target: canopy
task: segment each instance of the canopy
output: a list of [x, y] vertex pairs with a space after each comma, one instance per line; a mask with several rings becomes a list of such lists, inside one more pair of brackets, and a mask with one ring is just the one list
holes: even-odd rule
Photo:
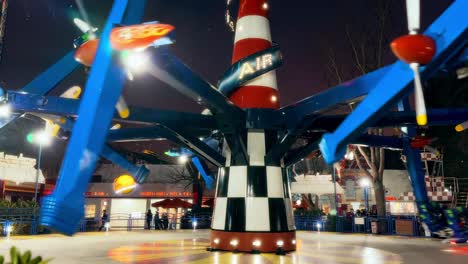
[[214, 198], [210, 198], [210, 199], [205, 200], [202, 204], [206, 206], [213, 207], [214, 205]]
[[192, 203], [187, 202], [180, 199], [181, 198], [177, 198], [169, 199], [170, 198], [157, 202], [153, 203], [152, 206], [158, 208], [158, 207], [167, 208], [190, 208], [192, 207]]

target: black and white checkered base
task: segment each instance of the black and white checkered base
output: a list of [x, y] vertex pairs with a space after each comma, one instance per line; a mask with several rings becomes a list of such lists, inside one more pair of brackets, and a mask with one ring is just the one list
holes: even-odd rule
[[[242, 165], [228, 166], [232, 163], [228, 160], [225, 167], [219, 170], [214, 211], [212, 225], [212, 247], [220, 249], [232, 250], [232, 243], [241, 238], [248, 241], [238, 241], [237, 249], [241, 251], [252, 251], [256, 240], [260, 244], [257, 246], [262, 252], [275, 251], [278, 243], [282, 244], [286, 251], [295, 250], [295, 229], [289, 183], [284, 169], [280, 166], [267, 166], [264, 161], [266, 152], [265, 143], [265, 133], [261, 131], [249, 131], [247, 137], [247, 148], [249, 155], [249, 165]], [[232, 156], [228, 154], [226, 158]]]

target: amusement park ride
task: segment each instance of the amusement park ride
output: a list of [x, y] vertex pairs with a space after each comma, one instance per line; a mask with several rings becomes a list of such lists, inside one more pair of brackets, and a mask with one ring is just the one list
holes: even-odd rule
[[[454, 231], [454, 239], [467, 241], [467, 234], [456, 228], [456, 209], [446, 213], [450, 221], [441, 221], [441, 210], [428, 199], [419, 148], [412, 141], [417, 137], [415, 126], [438, 125], [458, 125], [457, 130], [467, 127], [468, 108], [454, 109], [425, 109], [421, 83], [441, 71], [454, 71], [467, 61], [468, 23], [466, 16], [468, 0], [457, 0], [421, 35], [417, 33], [419, 29], [419, 0], [407, 0], [409, 34], [392, 42], [392, 50], [402, 60], [288, 106], [280, 107], [275, 71], [282, 63], [279, 47], [272, 44], [267, 16], [269, 7], [266, 0], [240, 0], [232, 64], [216, 87], [201, 78], [175, 56], [167, 46], [172, 43], [174, 27], [156, 22], [140, 24], [146, 0], [115, 0], [106, 24], [99, 37], [94, 28], [83, 26], [85, 34], [75, 42], [76, 48], [19, 91], [0, 90], [0, 98], [13, 109], [12, 119], [25, 112], [59, 116], [52, 121], [61, 128], [72, 132], [54, 193], [42, 199], [40, 223], [70, 235], [76, 232], [78, 223], [83, 216], [84, 193], [100, 155], [126, 168], [141, 184], [149, 172], [144, 166], [136, 167], [109, 147], [106, 142], [165, 138], [185, 148], [194, 158], [204, 160], [219, 167], [211, 236], [211, 249], [274, 252], [280, 247], [285, 251], [296, 250], [295, 230], [289, 186], [285, 168], [319, 149], [328, 164], [344, 158], [348, 143], [402, 149], [404, 153], [420, 215], [433, 234], [449, 227]], [[123, 85], [127, 79], [138, 78], [125, 65], [125, 60], [142, 58], [143, 53], [149, 64], [146, 71], [208, 109], [207, 115], [127, 106], [121, 95]], [[81, 100], [45, 95], [81, 64], [92, 67]], [[402, 127], [403, 134], [400, 138], [369, 135], [365, 132], [371, 127]], [[352, 113], [340, 116], [331, 116], [322, 114], [334, 107], [360, 101]], [[138, 128], [109, 129], [113, 122], [132, 122], [145, 125]], [[416, 113], [411, 110], [407, 97], [415, 86]], [[293, 143], [307, 135], [308, 144], [293, 149]], [[220, 144], [211, 144], [209, 140], [216, 140]]]

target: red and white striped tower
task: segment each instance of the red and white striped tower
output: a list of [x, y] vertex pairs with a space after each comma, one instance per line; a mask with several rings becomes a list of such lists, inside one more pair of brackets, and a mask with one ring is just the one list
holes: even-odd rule
[[[228, 145], [224, 143], [225, 166], [219, 170], [216, 187], [216, 195], [211, 234], [211, 245], [212, 249], [269, 252], [274, 252], [280, 249], [286, 251], [292, 251], [296, 249], [294, 218], [292, 212], [291, 194], [285, 170], [282, 166], [281, 160], [267, 160], [266, 155], [273, 145], [267, 140], [275, 140], [277, 131], [263, 128], [250, 127], [243, 130], [239, 129], [239, 136], [246, 140], [248, 160], [241, 159], [240, 148], [230, 149]], [[243, 58], [272, 46], [270, 33], [269, 22], [267, 18], [268, 4], [266, 0], [241, 0], [236, 28], [235, 41], [232, 63], [236, 62]], [[279, 102], [275, 71], [270, 71], [246, 83], [233, 92], [230, 98], [236, 105], [242, 108], [252, 108], [279, 109]]]
[[[272, 46], [269, 22], [267, 17], [269, 6], [267, 0], [240, 0], [240, 4], [236, 28], [233, 54], [232, 61], [233, 64], [243, 58]], [[231, 101], [242, 108], [271, 108], [275, 109], [279, 108], [279, 96], [275, 70], [262, 75], [240, 87], [230, 96]]]

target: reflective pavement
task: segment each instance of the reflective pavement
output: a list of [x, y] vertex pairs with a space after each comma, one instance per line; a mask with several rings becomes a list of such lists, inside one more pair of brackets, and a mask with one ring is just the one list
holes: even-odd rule
[[122, 232], [112, 231], [108, 233], [82, 233], [72, 237], [58, 235], [28, 236], [14, 237], [9, 240], [2, 238], [0, 242], [0, 254], [7, 254], [10, 246], [15, 245], [21, 250], [31, 249], [34, 255], [41, 255], [45, 257], [54, 257], [52, 264], [96, 263], [126, 263], [130, 264], [167, 263], [259, 263], [353, 263], [375, 264], [386, 263], [435, 263], [439, 264], [468, 263], [468, 245], [454, 245], [444, 244], [439, 240], [388, 236], [303, 232], [297, 232], [297, 251], [283, 256], [278, 256], [274, 254], [253, 254], [222, 252], [207, 252], [209, 231], [199, 230], [197, 231], [144, 231]]

